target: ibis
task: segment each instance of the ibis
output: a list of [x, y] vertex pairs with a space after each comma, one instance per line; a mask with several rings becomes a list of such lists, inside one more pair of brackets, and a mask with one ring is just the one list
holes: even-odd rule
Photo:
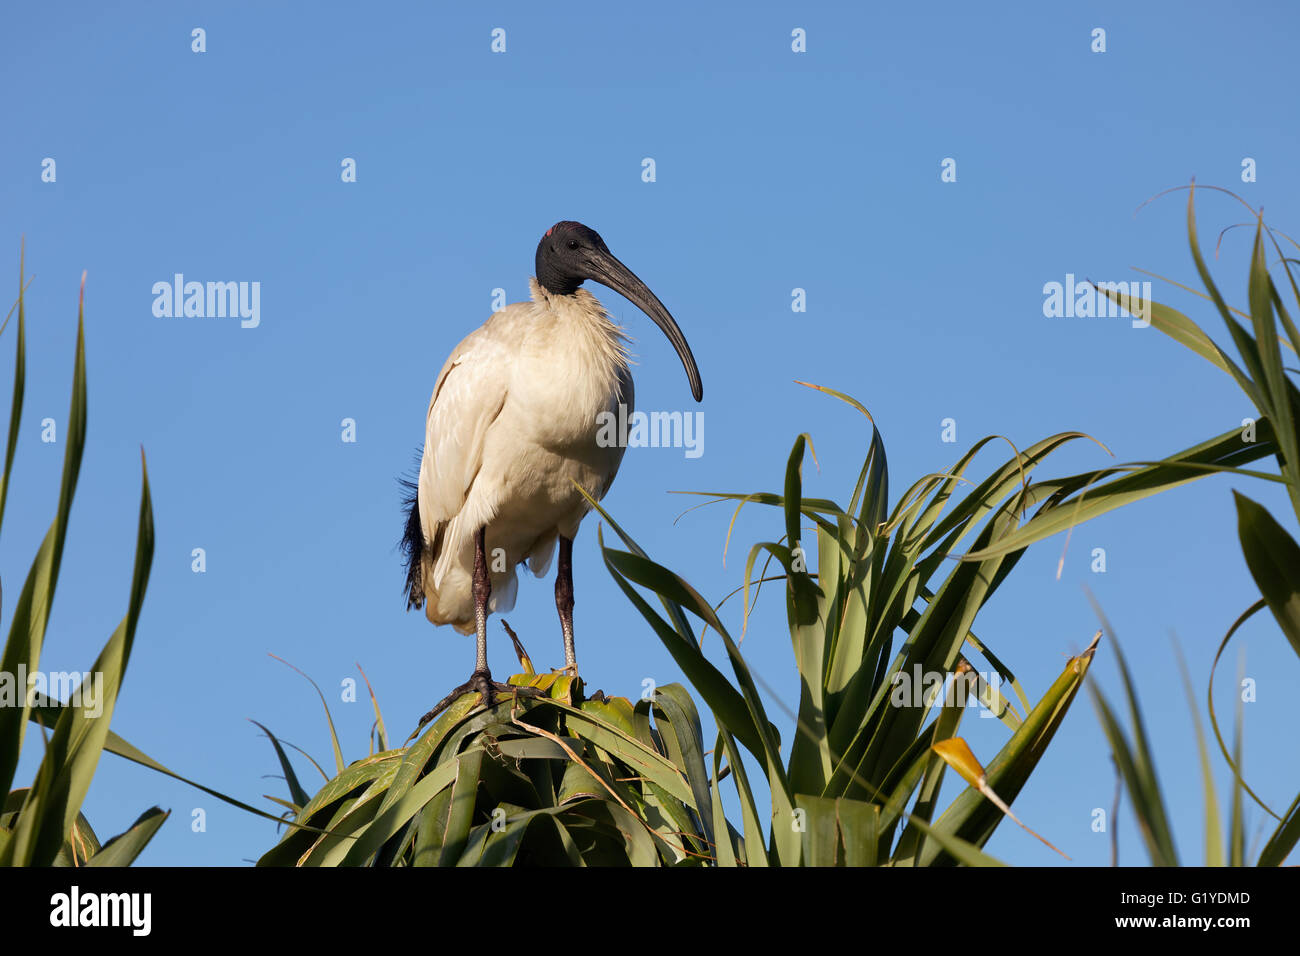
[[582, 283], [591, 279], [620, 293], [659, 326], [680, 356], [695, 400], [702, 400], [702, 381], [692, 352], [676, 321], [654, 293], [611, 252], [597, 232], [578, 222], [561, 221], [546, 231], [537, 248], [529, 301], [510, 304], [495, 313], [453, 350], [436, 379], [428, 409], [418, 478], [410, 483], [404, 537], [407, 609], [423, 609], [431, 624], [449, 624], [462, 634], [476, 633], [476, 664], [470, 679], [447, 695], [424, 719], [431, 718], [462, 694], [478, 691], [486, 705], [509, 687], [493, 681], [487, 661], [487, 615], [514, 608], [518, 566], [525, 563], [538, 578], [545, 575], [558, 544], [555, 598], [564, 644], [565, 672], [577, 676], [573, 615], [572, 549], [575, 535], [590, 505], [577, 486], [598, 501], [610, 490], [626, 449], [598, 437], [600, 420], [632, 410], [634, 396], [628, 349], [630, 339]]

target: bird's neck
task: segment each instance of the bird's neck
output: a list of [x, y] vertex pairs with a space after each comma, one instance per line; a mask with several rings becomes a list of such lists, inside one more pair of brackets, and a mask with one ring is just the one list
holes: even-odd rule
[[[561, 295], [550, 292], [533, 279], [530, 283], [531, 296], [544, 325], [561, 332], [561, 340], [565, 343], [563, 364], [570, 383], [588, 382], [596, 389], [586, 400], [591, 415], [606, 408], [610, 401], [632, 401], [623, 383], [630, 381], [630, 340], [623, 328], [613, 322], [599, 301], [588, 291], [580, 289], [571, 294]], [[584, 400], [574, 398], [581, 406]]]
[[628, 357], [627, 345], [630, 341], [624, 330], [613, 321], [595, 296], [585, 289], [578, 289], [572, 293], [563, 295], [550, 292], [535, 279], [530, 279], [530, 291], [533, 302], [550, 312], [559, 320], [570, 327], [578, 340], [585, 340], [598, 351], [607, 354], [611, 361], [619, 365], [626, 366]]

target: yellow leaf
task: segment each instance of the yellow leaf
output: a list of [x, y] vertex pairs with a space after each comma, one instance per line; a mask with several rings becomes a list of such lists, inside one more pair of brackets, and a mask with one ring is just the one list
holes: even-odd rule
[[985, 771], [963, 738], [951, 738], [946, 740], [939, 741], [932, 745], [932, 749], [969, 784], [984, 792]]
[[934, 743], [931, 748], [965, 780], [1013, 821], [1063, 857], [1070, 859], [1067, 855], [1018, 819], [1008, 806], [988, 785], [984, 769], [963, 738], [951, 738]]

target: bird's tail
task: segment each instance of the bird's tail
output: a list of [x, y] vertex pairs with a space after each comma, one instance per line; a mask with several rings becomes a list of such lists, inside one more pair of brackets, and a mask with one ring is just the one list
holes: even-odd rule
[[406, 592], [407, 610], [423, 608], [425, 597], [423, 587], [423, 561], [426, 545], [421, 525], [418, 496], [418, 473], [415, 479], [404, 477], [399, 478], [399, 483], [404, 490], [403, 507], [406, 513], [406, 521], [400, 545], [406, 566]]

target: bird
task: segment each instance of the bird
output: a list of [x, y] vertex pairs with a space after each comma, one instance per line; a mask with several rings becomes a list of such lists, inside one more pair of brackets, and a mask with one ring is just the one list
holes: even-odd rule
[[462, 340], [447, 358], [435, 382], [427, 411], [418, 478], [409, 482], [402, 547], [405, 555], [407, 611], [423, 608], [429, 622], [476, 635], [476, 663], [471, 676], [426, 714], [421, 726], [462, 695], [476, 690], [489, 707], [498, 693], [517, 689], [493, 681], [487, 661], [487, 615], [513, 609], [517, 588], [516, 568], [524, 562], [537, 577], [545, 576], [558, 545], [555, 598], [564, 644], [566, 673], [578, 677], [573, 619], [572, 542], [591, 505], [577, 486], [597, 501], [607, 495], [626, 449], [599, 436], [602, 413], [631, 415], [634, 397], [628, 350], [631, 339], [583, 284], [588, 279], [622, 293], [664, 332], [682, 361], [695, 402], [703, 400], [702, 380], [691, 349], [673, 316], [650, 289], [612, 253], [598, 233], [579, 222], [566, 220], [549, 227], [536, 247], [534, 276], [529, 280], [530, 301], [508, 304]]

